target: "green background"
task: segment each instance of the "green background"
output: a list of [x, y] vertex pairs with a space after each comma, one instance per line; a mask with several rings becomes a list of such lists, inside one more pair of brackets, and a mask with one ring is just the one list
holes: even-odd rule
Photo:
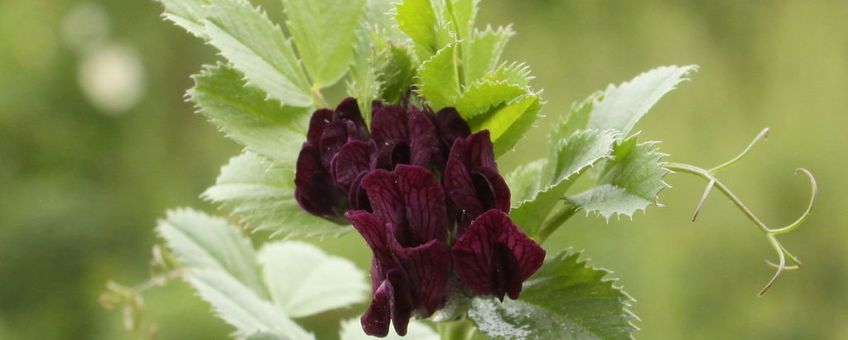
[[[547, 249], [582, 248], [595, 265], [613, 270], [626, 290], [638, 300], [633, 309], [640, 318], [638, 338], [767, 339], [848, 339], [848, 234], [841, 193], [848, 191], [845, 175], [848, 116], [848, 5], [843, 1], [626, 1], [484, 0], [479, 23], [512, 24], [519, 33], [507, 49], [507, 59], [529, 62], [549, 102], [543, 112], [554, 118], [594, 90], [628, 79], [645, 70], [664, 64], [699, 64], [702, 69], [663, 100], [637, 128], [645, 139], [660, 140], [669, 160], [710, 167], [732, 157], [764, 127], [772, 128], [770, 139], [722, 178], [769, 224], [776, 226], [790, 222], [802, 211], [809, 190], [802, 177], [793, 176], [794, 168], [804, 166], [815, 174], [822, 190], [809, 223], [783, 239], [785, 245], [805, 262], [803, 270], [785, 274], [764, 298], [755, 295], [772, 273], [762, 260], [774, 256], [763, 235], [718, 195], [709, 200], [698, 224], [688, 220], [704, 184], [699, 179], [673, 174], [666, 179], [674, 187], [661, 194], [662, 208], [652, 207], [630, 219], [606, 222], [596, 217], [577, 216], [548, 242]], [[218, 59], [211, 48], [160, 18], [160, 7], [152, 1], [91, 1], [108, 19], [108, 29], [85, 51], [69, 42], [69, 34], [94, 24], [68, 24], [67, 14], [84, 3], [73, 0], [3, 0], [0, 4], [0, 339], [117, 339], [131, 337], [122, 330], [120, 312], [103, 310], [96, 300], [110, 278], [127, 285], [146, 280], [150, 248], [157, 242], [152, 228], [167, 208], [189, 206], [214, 211], [196, 196], [214, 180], [220, 166], [240, 149], [193, 112], [182, 96], [191, 83], [189, 75]], [[141, 99], [126, 112], [113, 112], [93, 104], [79, 84], [85, 58], [112, 43], [134, 50], [143, 71]], [[181, 282], [147, 292], [145, 317], [157, 325], [159, 339], [224, 339], [231, 329], [210, 315], [207, 307]], [[360, 267], [367, 268], [368, 252], [358, 236], [351, 235], [321, 243], [332, 254], [354, 257]], [[544, 133], [536, 133], [499, 165], [505, 171], [545, 150]], [[335, 332], [326, 322], [340, 316], [356, 317], [359, 307], [314, 317], [305, 324], [323, 336]], [[282, 19], [278, 1], [257, 1], [277, 20]], [[540, 131], [545, 131], [552, 118], [539, 121]]]

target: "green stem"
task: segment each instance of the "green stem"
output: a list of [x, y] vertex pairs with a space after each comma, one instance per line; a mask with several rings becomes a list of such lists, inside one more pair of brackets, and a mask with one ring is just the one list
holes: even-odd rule
[[470, 320], [462, 319], [462, 320], [438, 323], [437, 326], [441, 340], [471, 340], [476, 329], [474, 325]]

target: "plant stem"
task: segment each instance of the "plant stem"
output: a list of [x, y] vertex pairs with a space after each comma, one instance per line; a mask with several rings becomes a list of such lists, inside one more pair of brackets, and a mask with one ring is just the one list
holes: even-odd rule
[[462, 319], [462, 320], [438, 323], [437, 326], [441, 340], [470, 340], [472, 337], [476, 329], [474, 325], [470, 320]]

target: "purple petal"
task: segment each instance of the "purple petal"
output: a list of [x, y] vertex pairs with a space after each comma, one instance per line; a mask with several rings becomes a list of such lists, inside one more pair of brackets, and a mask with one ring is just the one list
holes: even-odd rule
[[404, 108], [398, 105], [387, 105], [374, 112], [371, 127], [373, 139], [380, 145], [391, 142], [408, 142], [409, 138], [408, 129], [408, 114]]
[[488, 130], [482, 130], [466, 138], [466, 156], [467, 165], [471, 168], [475, 168], [485, 167], [497, 169], [493, 149], [493, 145], [490, 138], [490, 134]]
[[371, 274], [372, 276], [372, 290], [374, 284], [382, 281], [386, 278], [385, 273], [398, 267], [397, 263], [389, 248], [389, 233], [385, 225], [372, 214], [364, 211], [348, 211], [345, 215], [354, 227], [361, 235], [373, 252], [373, 258]]
[[327, 125], [329, 125], [332, 120], [333, 116], [333, 111], [326, 109], [321, 109], [314, 112], [311, 118], [307, 135], [307, 143], [317, 146], [319, 144], [319, 140], [325, 129]]
[[441, 240], [435, 239], [417, 247], [405, 248], [395, 241], [390, 239], [392, 251], [414, 287], [413, 293], [418, 306], [418, 312], [425, 317], [429, 316], [442, 306], [446, 295], [447, 283], [450, 272], [451, 252]]
[[361, 186], [367, 192], [369, 200], [375, 216], [384, 223], [394, 225], [405, 222], [403, 214], [405, 209], [403, 205], [403, 198], [396, 185], [396, 177], [394, 173], [380, 169], [372, 171], [362, 179]]
[[368, 174], [368, 171], [361, 171], [351, 184], [348, 193], [348, 199], [351, 210], [359, 210], [372, 211], [368, 197], [367, 193], [361, 186], [362, 179]]
[[419, 245], [434, 239], [442, 240], [446, 237], [448, 220], [446, 210], [445, 195], [441, 185], [431, 171], [419, 166], [399, 165], [395, 171], [398, 188], [403, 197], [406, 209], [406, 219], [412, 233], [414, 245]]
[[392, 285], [388, 280], [384, 280], [379, 287], [374, 292], [370, 306], [360, 319], [363, 330], [367, 335], [379, 337], [384, 337], [388, 335], [389, 327], [391, 319], [391, 302], [394, 291]]
[[436, 114], [435, 119], [437, 127], [443, 143], [449, 148], [457, 138], [464, 138], [471, 134], [471, 131], [469, 125], [453, 107], [448, 107], [441, 110]]
[[465, 210], [469, 215], [476, 216], [480, 214], [484, 211], [479, 198], [470, 172], [466, 165], [465, 155], [466, 143], [464, 139], [457, 139], [454, 144], [444, 170], [444, 184], [445, 190], [448, 196], [458, 209]]
[[349, 130], [353, 124], [349, 122], [340, 120], [335, 120], [326, 126], [319, 140], [318, 145], [322, 164], [326, 169], [330, 169], [332, 159], [341, 147], [347, 143], [349, 139]]
[[337, 217], [337, 210], [339, 192], [333, 185], [330, 176], [321, 164], [317, 148], [309, 143], [305, 143], [299, 155], [296, 166], [295, 187], [295, 197], [300, 206], [306, 211], [314, 215], [329, 218]]
[[468, 228], [453, 246], [452, 253], [456, 272], [459, 279], [477, 293], [494, 295], [502, 299], [506, 293], [513, 299], [518, 298], [521, 290], [521, 283], [532, 275], [543, 263], [545, 252], [540, 246], [530, 239], [522, 232], [518, 228], [503, 211], [492, 209], [479, 216]]
[[508, 213], [510, 209], [510, 204], [511, 194], [508, 185], [500, 174], [496, 169], [485, 167], [481, 167], [472, 172], [472, 175], [478, 195], [481, 199], [485, 210], [495, 208]]
[[361, 141], [356, 140], [347, 143], [340, 148], [331, 162], [331, 169], [335, 182], [343, 191], [347, 192], [351, 189], [351, 184], [356, 180], [360, 173], [369, 169], [369, 152], [370, 148], [368, 144]]
[[407, 327], [413, 311], [414, 310], [413, 299], [410, 282], [405, 274], [400, 269], [395, 269], [387, 272], [387, 280], [391, 283], [393, 290], [391, 305], [391, 316], [393, 325], [395, 330], [398, 335], [403, 336], [407, 334]]
[[371, 169], [379, 169], [392, 170], [399, 164], [410, 164], [410, 146], [404, 142], [387, 142], [376, 148], [376, 152], [372, 153], [370, 163]]
[[337, 107], [335, 113], [334, 118], [340, 120], [344, 120], [352, 122], [354, 127], [353, 131], [356, 131], [350, 135], [361, 140], [366, 140], [368, 137], [367, 127], [362, 116], [357, 100], [355, 98], [349, 97], [341, 102]]
[[436, 133], [436, 129], [431, 118], [428, 113], [412, 108], [409, 123], [409, 130], [411, 155], [409, 164], [418, 165], [426, 167], [429, 165], [435, 156], [440, 154], [440, 143]]

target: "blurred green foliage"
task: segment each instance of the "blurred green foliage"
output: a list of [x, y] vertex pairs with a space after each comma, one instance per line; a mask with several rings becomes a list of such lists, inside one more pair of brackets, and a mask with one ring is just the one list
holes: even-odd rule
[[[762, 234], [717, 195], [709, 200], [699, 222], [688, 222], [703, 185], [698, 179], [673, 174], [666, 179], [674, 187], [660, 195], [665, 207], [651, 208], [630, 220], [605, 222], [597, 217], [576, 217], [549, 241], [548, 248], [572, 247], [585, 250], [595, 265], [614, 270], [622, 285], [639, 301], [633, 309], [641, 318], [639, 338], [687, 338], [848, 339], [848, 233], [839, 192], [847, 191], [845, 148], [848, 143], [848, 25], [844, 22], [848, 9], [843, 1], [622, 1], [484, 0], [480, 21], [496, 24], [514, 23], [519, 34], [507, 50], [507, 58], [530, 63], [549, 102], [545, 110], [551, 117], [610, 82], [620, 82], [657, 65], [699, 63], [701, 70], [668, 97], [638, 126], [644, 139], [660, 140], [671, 160], [710, 167], [735, 155], [762, 127], [772, 127], [771, 138], [723, 178], [768, 224], [779, 225], [794, 219], [802, 210], [809, 191], [804, 180], [791, 174], [797, 166], [809, 167], [821, 185], [820, 199], [809, 222], [783, 242], [806, 263], [801, 271], [786, 274], [764, 298], [755, 294], [772, 272], [761, 260], [772, 254]], [[0, 339], [110, 339], [130, 337], [121, 329], [120, 312], [102, 310], [96, 299], [109, 279], [127, 283], [145, 281], [155, 222], [169, 208], [188, 205], [213, 211], [196, 196], [213, 182], [220, 166], [240, 149], [196, 115], [181, 95], [192, 84], [188, 76], [216, 59], [212, 50], [159, 17], [161, 9], [152, 1], [3, 0], [0, 6]], [[156, 323], [159, 339], [224, 339], [230, 329], [212, 317], [207, 308], [182, 282], [146, 294], [146, 318]], [[127, 74], [126, 59], [141, 69], [141, 77], [125, 77], [141, 98], [107, 87], [85, 88], [87, 73]], [[353, 257], [363, 269], [370, 259], [361, 240], [353, 234], [319, 244], [333, 254]], [[536, 134], [519, 144], [517, 153], [500, 162], [503, 171], [542, 154], [545, 134]], [[353, 309], [305, 319], [306, 325], [325, 337], [336, 332], [324, 320], [356, 316], [359, 310]], [[95, 54], [120, 45], [119, 61], [87, 68]], [[98, 93], [128, 101], [118, 108], [97, 101]], [[277, 0], [258, 1], [278, 20], [282, 17]], [[544, 131], [550, 120], [538, 122]]]

